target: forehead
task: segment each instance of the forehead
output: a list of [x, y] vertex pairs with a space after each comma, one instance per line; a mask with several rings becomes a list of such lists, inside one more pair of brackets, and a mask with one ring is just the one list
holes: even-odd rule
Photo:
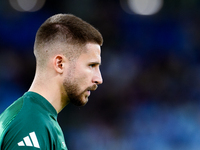
[[93, 43], [87, 43], [85, 47], [87, 51], [85, 52], [88, 53], [97, 53], [95, 54], [100, 55], [101, 51], [100, 49], [100, 45]]
[[86, 50], [84, 50], [85, 52], [80, 55], [79, 59], [86, 59], [92, 61], [96, 61], [100, 63], [101, 61], [101, 50], [100, 45], [93, 43], [87, 43], [84, 48]]

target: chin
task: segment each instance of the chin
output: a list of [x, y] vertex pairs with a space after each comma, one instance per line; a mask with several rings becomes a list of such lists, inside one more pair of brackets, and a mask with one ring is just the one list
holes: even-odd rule
[[71, 102], [73, 104], [76, 106], [85, 106], [86, 105], [88, 101], [88, 96], [87, 98], [81, 99], [72, 99]]
[[81, 105], [79, 106], [85, 106], [87, 104], [88, 100], [88, 98], [86, 98], [80, 102]]

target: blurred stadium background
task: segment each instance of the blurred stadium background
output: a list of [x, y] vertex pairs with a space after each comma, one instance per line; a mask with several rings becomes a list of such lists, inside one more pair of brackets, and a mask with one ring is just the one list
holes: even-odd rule
[[35, 68], [35, 60], [33, 54], [33, 45], [36, 31], [43, 22], [49, 17], [57, 13], [71, 13], [80, 17], [94, 25], [102, 34], [104, 38], [104, 44], [102, 48], [102, 64], [101, 68], [104, 82], [90, 97], [89, 102], [85, 107], [77, 107], [70, 104], [59, 114], [58, 119], [66, 138], [66, 142], [69, 150], [185, 150], [196, 150], [200, 149], [200, 37], [200, 0], [55, 0], [8, 0], [6, 1], [0, 1], [0, 113], [16, 99], [28, 90], [34, 76]]

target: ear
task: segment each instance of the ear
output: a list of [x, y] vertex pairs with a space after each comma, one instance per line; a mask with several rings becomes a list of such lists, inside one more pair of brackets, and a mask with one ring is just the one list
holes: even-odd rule
[[56, 55], [53, 60], [53, 63], [55, 71], [59, 73], [63, 73], [64, 69], [65, 65], [64, 67], [65, 57], [62, 55]]

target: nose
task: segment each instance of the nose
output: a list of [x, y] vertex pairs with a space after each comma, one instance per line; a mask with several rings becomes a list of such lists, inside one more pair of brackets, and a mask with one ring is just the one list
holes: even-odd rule
[[98, 71], [95, 75], [93, 79], [94, 80], [92, 81], [98, 85], [103, 83], [103, 81], [102, 76], [100, 71]]

